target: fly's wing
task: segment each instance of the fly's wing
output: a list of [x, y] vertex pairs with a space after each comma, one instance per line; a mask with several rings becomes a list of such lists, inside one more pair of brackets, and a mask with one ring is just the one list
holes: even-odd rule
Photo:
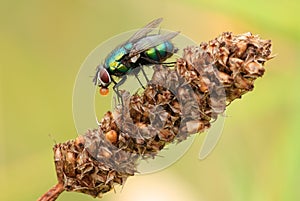
[[156, 19], [152, 21], [145, 26], [139, 30], [132, 36], [131, 36], [127, 42], [128, 43], [132, 43], [139, 40], [140, 39], [144, 37], [149, 33], [159, 26], [160, 23], [162, 22], [163, 18], [160, 18]]
[[131, 50], [129, 54], [129, 58], [131, 58], [141, 53], [166, 41], [170, 40], [179, 34], [179, 32], [173, 32], [163, 35], [159, 34], [155, 35], [151, 35], [143, 38], [133, 44], [133, 48]]
[[217, 144], [221, 136], [223, 129], [225, 120], [225, 116], [223, 115], [219, 115], [218, 119], [214, 122], [206, 135], [205, 139], [202, 145], [199, 155], [199, 159], [202, 160], [206, 158], [213, 150]]

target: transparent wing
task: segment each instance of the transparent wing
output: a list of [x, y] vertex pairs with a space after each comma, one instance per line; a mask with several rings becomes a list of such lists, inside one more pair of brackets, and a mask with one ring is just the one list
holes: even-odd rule
[[140, 39], [144, 37], [149, 33], [159, 26], [160, 23], [162, 22], [163, 18], [159, 18], [157, 19], [156, 19], [152, 21], [145, 26], [139, 30], [132, 36], [131, 36], [127, 42], [128, 43], [132, 42], [132, 43], [139, 40]]
[[202, 145], [199, 155], [199, 159], [202, 160], [206, 158], [213, 150], [217, 144], [221, 136], [223, 130], [225, 119], [225, 114], [221, 115], [219, 115], [218, 119], [214, 122], [206, 135], [205, 139]]
[[173, 32], [163, 35], [159, 34], [155, 35], [151, 35], [143, 38], [133, 44], [133, 47], [130, 52], [129, 55], [130, 58], [135, 56], [142, 52], [147, 50], [160, 44], [166, 41], [170, 40], [179, 34], [179, 32]]

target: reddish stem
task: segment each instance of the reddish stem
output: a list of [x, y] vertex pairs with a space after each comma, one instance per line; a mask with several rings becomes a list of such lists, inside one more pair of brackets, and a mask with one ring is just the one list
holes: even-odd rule
[[65, 190], [63, 184], [61, 183], [59, 183], [57, 184], [50, 189], [43, 195], [36, 201], [55, 201], [60, 194]]

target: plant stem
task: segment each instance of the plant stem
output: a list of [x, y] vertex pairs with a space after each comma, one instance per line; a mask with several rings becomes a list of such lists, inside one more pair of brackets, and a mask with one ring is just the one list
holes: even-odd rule
[[50, 189], [37, 200], [38, 201], [55, 201], [60, 194], [65, 190], [63, 184], [61, 183], [59, 183], [57, 184]]

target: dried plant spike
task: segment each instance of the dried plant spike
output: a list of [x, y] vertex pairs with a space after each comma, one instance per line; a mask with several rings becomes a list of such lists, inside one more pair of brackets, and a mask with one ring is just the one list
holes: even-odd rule
[[202, 132], [209, 128], [213, 120], [217, 119], [219, 114], [222, 114], [230, 103], [253, 89], [255, 80], [265, 73], [264, 63], [271, 59], [271, 40], [262, 40], [259, 36], [248, 33], [237, 35], [226, 32], [211, 41], [195, 46], [185, 48], [182, 58], [178, 59], [173, 68], [167, 68], [160, 65], [154, 66], [154, 73], [143, 93], [130, 96], [128, 92], [122, 92], [124, 107], [119, 106], [112, 112], [107, 112], [102, 119], [98, 129], [89, 130], [83, 135], [64, 143], [56, 144], [54, 148], [54, 157], [58, 181], [58, 191], [51, 189], [50, 193], [57, 192], [57, 196], [47, 199], [38, 199], [43, 201], [53, 200], [64, 190], [84, 193], [96, 197], [100, 197], [105, 193], [114, 189], [114, 185], [123, 185], [128, 177], [137, 173], [138, 159], [154, 158], [168, 143], [181, 142], [193, 134]]

